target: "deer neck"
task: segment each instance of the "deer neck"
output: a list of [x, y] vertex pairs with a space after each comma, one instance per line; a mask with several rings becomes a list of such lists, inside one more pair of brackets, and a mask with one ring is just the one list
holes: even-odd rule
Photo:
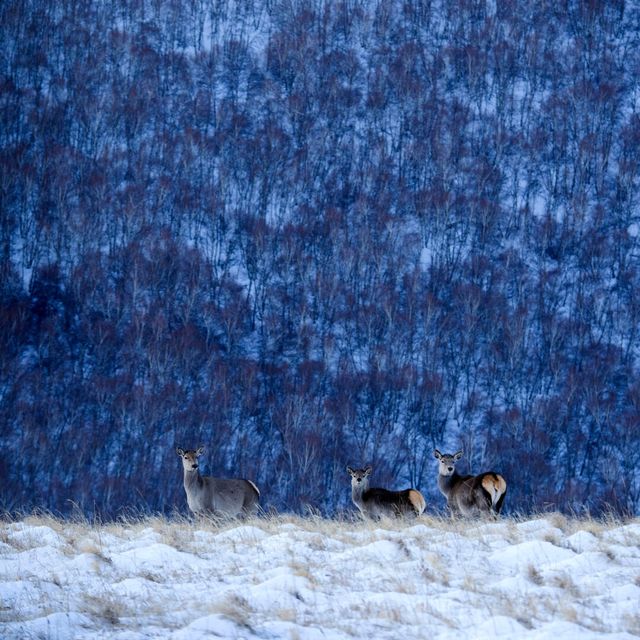
[[356, 504], [364, 504], [363, 495], [369, 488], [369, 482], [365, 481], [359, 484], [352, 483], [352, 501]]
[[184, 486], [187, 491], [195, 489], [203, 485], [203, 480], [200, 474], [198, 469], [192, 470], [188, 470], [184, 469]]
[[442, 494], [448, 497], [451, 492], [455, 486], [460, 482], [461, 476], [455, 470], [451, 475], [447, 476], [439, 474], [438, 479], [438, 485], [440, 490]]

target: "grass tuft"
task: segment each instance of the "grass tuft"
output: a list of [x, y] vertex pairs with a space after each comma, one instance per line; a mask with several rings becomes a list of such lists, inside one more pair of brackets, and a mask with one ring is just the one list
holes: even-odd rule
[[544, 581], [542, 574], [539, 571], [534, 565], [530, 564], [527, 570], [527, 576], [532, 583], [538, 586], [542, 585]]

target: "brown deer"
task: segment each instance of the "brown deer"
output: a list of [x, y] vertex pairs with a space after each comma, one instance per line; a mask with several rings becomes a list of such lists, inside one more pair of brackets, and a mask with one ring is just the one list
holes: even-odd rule
[[351, 477], [352, 495], [352, 501], [363, 515], [376, 519], [383, 516], [396, 517], [412, 514], [418, 516], [422, 514], [426, 507], [425, 499], [419, 491], [412, 488], [400, 491], [393, 491], [382, 488], [369, 488], [369, 477], [372, 471], [371, 465], [361, 469], [353, 469], [348, 466], [347, 470]]
[[178, 447], [176, 451], [182, 460], [184, 475], [184, 486], [190, 510], [195, 514], [208, 514], [225, 517], [243, 516], [253, 514], [257, 510], [260, 493], [256, 485], [248, 479], [225, 479], [201, 476], [198, 470], [198, 459], [204, 450], [202, 446], [195, 450], [184, 450]]
[[463, 456], [463, 450], [458, 451], [454, 454], [442, 454], [436, 449], [434, 453], [435, 458], [439, 460], [439, 468], [438, 485], [441, 492], [447, 499], [447, 503], [452, 514], [461, 514], [467, 516], [475, 516], [485, 514], [492, 514], [496, 516], [500, 513], [506, 493], [507, 487], [505, 479], [499, 474], [492, 471], [485, 472], [475, 476], [458, 474], [455, 468], [456, 462]]

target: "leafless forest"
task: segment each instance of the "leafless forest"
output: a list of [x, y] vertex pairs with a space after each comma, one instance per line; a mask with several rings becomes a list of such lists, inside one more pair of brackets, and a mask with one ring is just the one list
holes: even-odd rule
[[464, 448], [473, 472], [493, 467], [510, 481], [505, 512], [544, 509], [638, 512], [640, 501], [640, 8], [632, 1], [326, 0], [9, 0], [0, 5], [0, 505], [9, 510], [43, 507], [63, 514], [74, 508], [111, 517], [127, 509], [168, 512], [186, 508], [176, 447], [205, 446], [204, 473], [250, 477], [261, 487], [263, 507], [299, 511], [309, 505], [327, 515], [351, 506], [347, 465], [373, 464], [375, 483], [392, 488], [420, 487], [431, 510], [442, 506], [432, 449]]

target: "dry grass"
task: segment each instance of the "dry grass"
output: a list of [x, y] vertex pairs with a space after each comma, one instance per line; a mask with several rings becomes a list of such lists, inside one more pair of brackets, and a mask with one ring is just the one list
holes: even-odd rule
[[527, 576], [532, 583], [538, 586], [542, 585], [544, 581], [543, 577], [539, 571], [534, 565], [530, 564], [527, 569]]
[[314, 585], [315, 580], [312, 568], [308, 562], [303, 562], [296, 559], [292, 559], [289, 563], [289, 566], [293, 574], [293, 575], [304, 578]]
[[108, 556], [103, 549], [103, 545], [100, 544], [95, 540], [88, 538], [83, 538], [74, 544], [75, 550], [80, 553], [92, 555], [98, 560], [111, 565], [112, 560]]
[[110, 626], [118, 626], [122, 618], [133, 616], [137, 612], [126, 600], [118, 597], [108, 592], [100, 594], [86, 594], [81, 612], [105, 622]]
[[553, 586], [555, 586], [567, 592], [574, 598], [580, 597], [580, 591], [574, 580], [572, 576], [565, 572], [561, 572], [552, 578], [551, 582]]
[[545, 615], [549, 603], [529, 595], [522, 598], [511, 598], [506, 600], [503, 604], [502, 615], [514, 618], [518, 622], [527, 629], [533, 629]]
[[628, 632], [632, 635], [640, 637], [640, 613], [625, 616], [625, 621], [627, 628]]
[[296, 610], [292, 608], [278, 608], [274, 613], [275, 617], [279, 620], [287, 622], [297, 622], [298, 614]]
[[[328, 519], [315, 514], [304, 516], [293, 514], [270, 514], [241, 521], [235, 520], [221, 520], [204, 517], [193, 519], [176, 514], [170, 516], [129, 515], [110, 522], [93, 521], [77, 516], [70, 518], [58, 518], [44, 511], [27, 514], [0, 514], [0, 541], [18, 551], [28, 550], [42, 544], [38, 536], [16, 536], [10, 527], [21, 523], [34, 527], [47, 527], [60, 536], [67, 546], [66, 553], [78, 552], [91, 553], [106, 563], [109, 559], [103, 548], [102, 536], [107, 535], [124, 538], [140, 534], [143, 530], [150, 529], [159, 535], [159, 541], [180, 551], [195, 553], [200, 543], [195, 539], [194, 532], [217, 534], [229, 531], [239, 526], [253, 527], [269, 535], [280, 533], [289, 525], [297, 530], [317, 534], [306, 543], [312, 550], [322, 552], [327, 550], [327, 540], [331, 538], [340, 542], [354, 543], [361, 534], [366, 533], [368, 542], [386, 538], [389, 531], [396, 535], [422, 524], [429, 530], [417, 536], [413, 535], [408, 539], [395, 538], [408, 559], [414, 558], [416, 541], [433, 539], [443, 533], [484, 543], [486, 525], [495, 522], [491, 520], [468, 520], [443, 516], [424, 515], [417, 518], [399, 519], [364, 520], [355, 514]], [[529, 536], [518, 529], [519, 523], [544, 520], [568, 536], [578, 531], [586, 531], [601, 539], [605, 532], [631, 521], [609, 516], [601, 519], [587, 518], [573, 518], [555, 512], [526, 516], [522, 515], [499, 519], [498, 523], [506, 524], [507, 542], [517, 543]], [[562, 545], [562, 536], [556, 532], [547, 532], [543, 538], [555, 545]], [[640, 541], [635, 538], [628, 543], [637, 545]], [[604, 547], [603, 553], [613, 553]]]
[[251, 618], [254, 611], [247, 599], [237, 594], [229, 594], [221, 600], [213, 603], [207, 608], [209, 613], [214, 613], [222, 615], [233, 621], [240, 626], [250, 628], [248, 622]]

